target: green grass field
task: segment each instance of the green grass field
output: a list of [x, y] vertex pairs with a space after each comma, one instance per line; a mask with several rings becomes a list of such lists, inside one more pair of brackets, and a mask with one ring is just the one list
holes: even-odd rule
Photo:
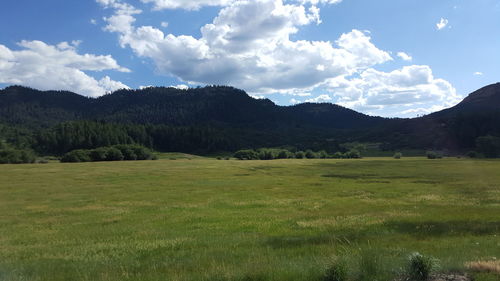
[[[443, 271], [464, 270], [464, 261], [500, 259], [500, 161], [457, 159], [429, 160], [421, 158], [392, 159], [388, 158], [374, 158], [359, 160], [300, 160], [244, 161], [196, 158], [172, 160], [64, 164], [0, 165], [0, 280], [135, 280], [241, 280], [320, 280], [329, 262], [336, 257], [348, 264], [350, 280], [390, 280], [403, 269], [409, 254], [416, 251], [439, 258]], [[498, 280], [498, 274], [480, 274], [477, 280]]]

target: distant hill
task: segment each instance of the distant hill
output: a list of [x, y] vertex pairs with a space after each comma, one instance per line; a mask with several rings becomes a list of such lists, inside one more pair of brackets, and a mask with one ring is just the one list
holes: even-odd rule
[[[10, 129], [9, 139], [15, 138], [14, 130], [24, 130], [24, 135], [32, 135], [35, 140], [42, 132], [49, 131], [68, 122], [85, 122], [89, 121], [121, 125], [123, 130], [127, 126], [138, 126], [146, 130], [151, 142], [165, 150], [170, 150], [169, 146], [161, 145], [161, 140], [154, 140], [152, 127], [179, 131], [189, 128], [194, 136], [196, 131], [200, 138], [217, 138], [220, 144], [207, 150], [222, 149], [227, 146], [228, 150], [254, 146], [288, 146], [335, 149], [343, 142], [359, 141], [383, 143], [388, 149], [409, 148], [463, 150], [473, 147], [475, 138], [489, 134], [500, 135], [500, 83], [488, 86], [471, 94], [455, 107], [415, 119], [392, 119], [369, 116], [337, 105], [326, 103], [307, 103], [291, 106], [279, 106], [266, 99], [254, 99], [241, 90], [223, 86], [213, 86], [183, 90], [173, 88], [153, 87], [140, 90], [122, 90], [97, 98], [88, 98], [66, 91], [41, 91], [19, 86], [13, 86], [0, 90], [0, 125]], [[192, 152], [192, 148], [197, 144], [193, 138], [191, 148], [182, 152]], [[87, 124], [81, 128], [93, 127]]]

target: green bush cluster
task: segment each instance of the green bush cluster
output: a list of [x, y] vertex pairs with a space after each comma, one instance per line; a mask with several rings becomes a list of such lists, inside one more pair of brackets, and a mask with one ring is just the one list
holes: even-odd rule
[[361, 158], [361, 154], [357, 149], [352, 149], [344, 153], [340, 152], [333, 154], [329, 154], [325, 151], [320, 151], [316, 152], [309, 149], [305, 151], [299, 151], [293, 152], [286, 149], [280, 149], [262, 148], [255, 150], [251, 149], [241, 150], [237, 151], [234, 155], [234, 157], [240, 160], [263, 160], [286, 159], [305, 159], [303, 158], [312, 159], [325, 159], [329, 158], [344, 159], [354, 159]]
[[120, 161], [125, 160], [129, 161], [134, 160], [155, 160], [156, 158], [152, 151], [145, 147], [138, 145], [115, 145], [108, 147], [101, 147], [91, 150], [74, 150], [67, 153], [62, 157], [61, 162], [71, 163], [82, 162], [116, 161]]
[[439, 264], [437, 260], [431, 257], [425, 256], [417, 252], [410, 255], [408, 262], [407, 274], [412, 280], [419, 281], [425, 281], [429, 279], [431, 274], [432, 273], [439, 268]]
[[430, 159], [439, 159], [443, 158], [443, 156], [440, 152], [432, 151], [427, 151], [426, 154], [427, 158]]
[[15, 164], [30, 163], [34, 163], [36, 160], [36, 155], [30, 150], [15, 149], [11, 148], [3, 147], [0, 151], [0, 164]]

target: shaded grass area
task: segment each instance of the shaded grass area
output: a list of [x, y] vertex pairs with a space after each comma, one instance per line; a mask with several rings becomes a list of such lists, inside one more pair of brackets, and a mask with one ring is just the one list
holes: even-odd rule
[[[464, 270], [464, 262], [500, 258], [500, 161], [458, 159], [430, 160], [419, 158], [394, 159], [330, 160], [221, 161], [201, 158], [182, 159], [166, 160], [138, 162], [25, 165], [2, 165], [0, 171], [0, 280], [303, 280], [322, 280], [326, 264], [335, 256], [348, 264], [350, 280], [389, 280], [402, 271], [408, 255], [416, 251], [439, 258], [444, 271]], [[492, 280], [498, 276], [480, 273], [476, 280]]]

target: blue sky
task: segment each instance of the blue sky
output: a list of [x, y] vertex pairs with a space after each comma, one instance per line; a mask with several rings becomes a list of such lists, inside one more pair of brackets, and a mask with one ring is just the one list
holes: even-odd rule
[[0, 12], [0, 87], [17, 84], [43, 89], [64, 89], [88, 96], [98, 96], [123, 87], [160, 86], [191, 87], [208, 84], [225, 84], [241, 88], [257, 98], [268, 98], [281, 105], [288, 105], [300, 102], [332, 102], [372, 115], [410, 117], [429, 113], [455, 104], [471, 91], [500, 80], [500, 0], [376, 0], [167, 0], [92, 0], [78, 1], [56, 0], [2, 0]]

